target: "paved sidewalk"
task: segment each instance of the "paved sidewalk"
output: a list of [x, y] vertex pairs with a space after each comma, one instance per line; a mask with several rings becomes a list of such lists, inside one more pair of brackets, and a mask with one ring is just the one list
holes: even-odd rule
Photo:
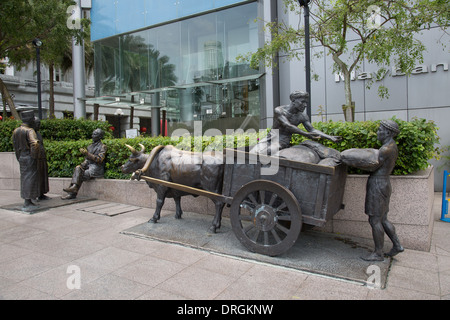
[[[183, 246], [133, 237], [119, 232], [147, 221], [154, 210], [141, 208], [114, 216], [108, 216], [80, 210], [85, 204], [76, 204], [52, 209], [32, 215], [0, 209], [0, 299], [57, 299], [68, 300], [91, 299], [140, 299], [249, 300], [294, 300], [327, 299], [364, 300], [391, 299], [450, 300], [450, 223], [440, 222], [441, 194], [436, 192], [434, 210], [435, 219], [431, 251], [427, 252], [408, 250], [396, 257], [393, 261], [385, 289], [376, 289], [356, 283], [256, 262], [216, 254]], [[0, 206], [22, 202], [18, 191], [0, 190]], [[163, 211], [165, 215], [173, 215], [173, 212]], [[73, 288], [80, 284], [80, 289]]]

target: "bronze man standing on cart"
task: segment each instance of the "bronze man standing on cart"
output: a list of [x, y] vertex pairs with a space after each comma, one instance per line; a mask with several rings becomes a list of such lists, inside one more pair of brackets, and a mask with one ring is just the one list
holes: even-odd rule
[[81, 148], [80, 151], [85, 157], [85, 161], [75, 168], [70, 187], [62, 189], [69, 194], [61, 198], [65, 200], [77, 198], [76, 197], [83, 182], [93, 178], [103, 177], [104, 173], [104, 162], [107, 150], [107, 147], [101, 141], [104, 135], [103, 129], [95, 129], [92, 135], [93, 142], [87, 149]]

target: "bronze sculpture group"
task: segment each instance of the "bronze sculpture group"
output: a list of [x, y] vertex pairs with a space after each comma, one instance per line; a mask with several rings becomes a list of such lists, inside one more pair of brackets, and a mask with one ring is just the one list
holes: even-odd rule
[[[20, 168], [20, 182], [21, 198], [25, 200], [21, 211], [28, 212], [32, 212], [39, 207], [36, 201], [51, 199], [46, 195], [49, 191], [48, 168], [46, 153], [42, 136], [40, 133], [40, 120], [34, 117], [34, 111], [23, 111], [21, 115], [22, 122], [21, 126], [14, 130], [12, 138], [15, 152]], [[93, 178], [103, 177], [104, 173], [104, 164], [107, 148], [101, 141], [104, 135], [103, 129], [95, 129], [92, 135], [93, 143], [86, 148], [81, 148], [80, 151], [85, 157], [85, 161], [75, 168], [70, 187], [62, 189], [69, 194], [61, 198], [64, 200], [75, 199], [83, 181], [86, 181]]]
[[[403, 251], [394, 226], [387, 220], [391, 191], [390, 177], [399, 153], [394, 139], [399, 132], [397, 123], [390, 120], [381, 122], [376, 136], [383, 146], [379, 149], [349, 149], [340, 153], [310, 140], [301, 146], [307, 148], [303, 152], [293, 154], [306, 154], [306, 158], [312, 152], [320, 157], [317, 161], [332, 159], [331, 163], [342, 163], [369, 171], [370, 175], [367, 182], [365, 204], [365, 212], [369, 217], [375, 248], [371, 254], [363, 259], [369, 261], [383, 261], [384, 234], [388, 235], [394, 246], [386, 255], [393, 256]], [[127, 145], [132, 152], [131, 160], [121, 168], [123, 172], [132, 173], [139, 169], [138, 176], [148, 171], [147, 175], [168, 175], [186, 185], [197, 183], [204, 189], [220, 193], [221, 183], [222, 165], [214, 162], [187, 165], [181, 160], [184, 154], [174, 152], [173, 148], [153, 150], [151, 154], [144, 157], [144, 148], [139, 152]], [[36, 124], [33, 112], [23, 112], [22, 117], [23, 124], [13, 132], [13, 137], [15, 150], [21, 173], [21, 197], [25, 200], [23, 211], [30, 211], [36, 205], [32, 200], [38, 198], [43, 201], [48, 190], [48, 180], [45, 151], [42, 138], [39, 134], [39, 120]], [[325, 138], [337, 143], [342, 137], [328, 135], [314, 128], [311, 124], [308, 116], [303, 113], [306, 106], [308, 93], [297, 91], [290, 95], [291, 104], [277, 107], [274, 113], [274, 125], [267, 137], [252, 148], [250, 152], [266, 154], [274, 156], [289, 157], [289, 153], [280, 151], [291, 148], [290, 142], [293, 134], [299, 134], [314, 140]], [[63, 189], [68, 194], [61, 199], [75, 199], [83, 181], [104, 176], [104, 164], [107, 148], [101, 141], [104, 132], [97, 128], [92, 135], [93, 143], [80, 151], [85, 157], [85, 161], [75, 168], [70, 186]], [[147, 183], [158, 192], [157, 209], [151, 221], [156, 222], [159, 218], [159, 213], [166, 197], [174, 197], [176, 202], [176, 217], [181, 218], [180, 196], [190, 193], [177, 192], [167, 187], [160, 187]], [[213, 224], [213, 231], [220, 227], [220, 217], [224, 204], [219, 201], [216, 205], [217, 212]], [[179, 162], [179, 170], [173, 171], [161, 169], [168, 166], [166, 161], [169, 157], [173, 168]], [[303, 124], [305, 131], [298, 128], [299, 124]]]

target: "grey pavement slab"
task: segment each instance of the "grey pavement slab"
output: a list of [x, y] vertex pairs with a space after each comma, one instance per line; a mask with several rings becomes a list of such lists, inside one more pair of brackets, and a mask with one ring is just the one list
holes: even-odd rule
[[74, 199], [67, 200], [63, 200], [59, 195], [54, 197], [50, 197], [50, 199], [36, 202], [37, 206], [31, 210], [27, 212], [23, 211], [23, 201], [19, 203], [8, 204], [0, 207], [0, 209], [10, 210], [14, 211], [18, 211], [27, 214], [35, 214], [39, 212], [46, 211], [50, 209], [74, 204], [84, 202], [96, 200], [94, 198], [86, 197], [78, 197]]
[[183, 219], [175, 219], [169, 216], [164, 217], [157, 223], [142, 223], [121, 232], [127, 235], [180, 244], [199, 249], [270, 264], [337, 278], [353, 281], [365, 285], [373, 271], [368, 270], [369, 266], [377, 266], [381, 280], [381, 287], [385, 286], [391, 260], [387, 258], [382, 262], [369, 262], [362, 260], [360, 256], [365, 256], [372, 250], [368, 240], [352, 237], [344, 237], [339, 235], [308, 230], [302, 231], [295, 245], [285, 253], [276, 257], [272, 257], [251, 252], [241, 244], [232, 231], [230, 220], [226, 218], [222, 218], [222, 225], [218, 233], [212, 234], [208, 232], [212, 217], [189, 212], [183, 214]]

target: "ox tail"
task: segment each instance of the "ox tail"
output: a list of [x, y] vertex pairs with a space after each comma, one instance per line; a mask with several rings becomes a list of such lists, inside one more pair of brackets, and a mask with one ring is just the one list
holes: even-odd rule
[[151, 164], [156, 156], [165, 146], [164, 145], [160, 145], [154, 148], [153, 148], [144, 166], [141, 170], [142, 173], [145, 173], [149, 169]]

